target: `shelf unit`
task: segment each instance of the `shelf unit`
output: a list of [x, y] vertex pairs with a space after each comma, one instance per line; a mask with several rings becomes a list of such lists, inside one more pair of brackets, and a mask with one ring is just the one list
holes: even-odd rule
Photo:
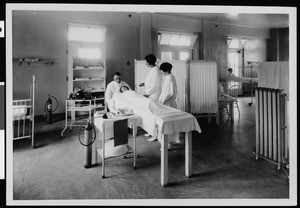
[[[105, 101], [104, 97], [106, 85], [106, 48], [105, 44], [106, 28], [101, 26], [91, 25], [74, 24], [70, 23], [68, 26], [68, 44], [67, 48], [68, 60], [68, 74], [67, 78], [68, 84], [68, 99], [70, 94], [81, 89], [90, 92], [95, 101], [94, 105], [98, 106], [97, 111], [106, 110]], [[72, 120], [74, 120], [76, 115], [74, 114], [81, 114], [80, 107], [85, 108], [87, 107], [83, 104], [78, 103], [76, 111], [70, 111], [71, 113]], [[103, 37], [101, 38], [94, 38], [96, 37]]]
[[25, 61], [21, 60], [23, 61], [13, 61], [14, 66], [15, 66], [19, 67], [18, 66], [22, 67], [25, 66], [23, 67], [32, 66], [42, 67], [45, 66], [54, 66], [54, 61], [52, 60], [48, 60], [32, 61]]
[[[80, 113], [81, 113], [83, 112], [88, 113], [88, 119], [91, 120], [93, 115], [98, 109], [103, 110], [104, 106], [102, 106], [101, 102], [97, 102], [102, 100], [102, 98], [94, 98], [96, 99], [86, 100], [77, 100], [67, 99], [65, 105], [65, 127], [61, 133], [61, 137], [63, 137], [63, 134], [65, 130], [66, 130], [69, 126], [71, 131], [73, 129], [71, 128], [75, 126], [79, 127], [82, 125], [82, 121], [79, 120], [81, 119], [76, 120], [75, 112]], [[71, 121], [68, 121], [68, 112], [71, 112], [72, 116], [72, 117]]]
[[[75, 88], [79, 89], [78, 88], [90, 91], [95, 98], [100, 98], [99, 101], [105, 107], [104, 99], [104, 95], [106, 86], [106, 69], [105, 48], [105, 44], [101, 43], [94, 43], [94, 44], [82, 42], [69, 42], [68, 49], [68, 95], [74, 92]], [[101, 58], [83, 58], [79, 56], [79, 52], [80, 48], [84, 48], [86, 47], [91, 47], [100, 49], [102, 56]]]

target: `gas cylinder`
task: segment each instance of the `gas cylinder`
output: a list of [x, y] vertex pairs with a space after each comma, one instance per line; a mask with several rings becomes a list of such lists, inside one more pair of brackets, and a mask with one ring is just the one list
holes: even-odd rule
[[50, 124], [52, 119], [52, 100], [50, 95], [49, 95], [45, 103], [46, 112], [46, 116], [47, 124]]
[[84, 136], [84, 142], [86, 145], [84, 146], [85, 150], [84, 149], [85, 154], [85, 158], [84, 165], [85, 168], [90, 168], [92, 165], [92, 134], [93, 126], [90, 121], [89, 121], [85, 127]]

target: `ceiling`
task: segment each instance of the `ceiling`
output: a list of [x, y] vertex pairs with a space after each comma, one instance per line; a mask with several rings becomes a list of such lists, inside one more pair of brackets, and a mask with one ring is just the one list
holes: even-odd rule
[[[289, 27], [289, 14], [271, 14], [273, 13], [266, 14], [258, 13], [260, 14], [250, 13], [241, 13], [234, 16], [227, 13], [203, 13], [197, 12], [199, 13], [173, 12], [153, 12], [158, 14], [171, 16], [185, 18], [202, 21], [203, 20], [219, 23], [223, 23], [244, 26], [259, 28], [280, 28]], [[97, 12], [99, 14], [102, 12], [90, 11], [78, 11], [75, 15], [75, 12], [69, 11], [34, 11], [16, 10], [13, 14], [24, 15], [28, 15], [37, 17], [39, 16], [61, 18], [65, 18], [69, 16], [80, 16], [78, 13], [92, 13], [97, 16]]]
[[161, 14], [175, 17], [190, 18], [188, 19], [200, 20], [204, 20], [214, 22], [230, 24], [237, 25], [241, 25], [250, 27], [263, 28], [280, 28], [289, 27], [289, 15], [287, 14], [266, 14], [244, 13], [233, 15], [231, 15], [227, 13], [158, 13]]

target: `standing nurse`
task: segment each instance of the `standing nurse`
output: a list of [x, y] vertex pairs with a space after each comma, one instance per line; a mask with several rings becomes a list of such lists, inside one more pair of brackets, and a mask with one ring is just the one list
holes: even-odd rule
[[149, 73], [148, 73], [146, 78], [145, 83], [141, 83], [140, 86], [145, 86], [145, 97], [148, 97], [153, 100], [157, 101], [161, 92], [161, 89], [162, 75], [159, 70], [159, 69], [156, 65], [156, 60], [157, 62], [155, 55], [151, 54], [150, 54], [145, 57], [146, 63], [146, 64], [150, 69]]
[[173, 108], [177, 108], [177, 102], [176, 104], [177, 94], [177, 86], [175, 78], [171, 73], [172, 67], [171, 63], [165, 62], [160, 65], [161, 74], [162, 73], [165, 77], [164, 82], [162, 86], [162, 90], [160, 95], [158, 101], [163, 104]]
[[[176, 101], [178, 93], [177, 92], [177, 86], [175, 77], [171, 74], [172, 66], [169, 62], [165, 62], [160, 65], [161, 74], [162, 73], [163, 74], [165, 78], [162, 86], [162, 90], [158, 100], [161, 103], [165, 105], [173, 108], [177, 108], [177, 103]], [[176, 133], [168, 135], [168, 149], [172, 149], [174, 143], [180, 143], [179, 137], [179, 133]], [[161, 135], [159, 135], [158, 139], [161, 143]]]
[[[161, 88], [162, 76], [159, 69], [156, 65], [156, 60], [157, 62], [156, 56], [152, 54], [150, 54], [145, 57], [146, 63], [146, 64], [150, 69], [149, 73], [147, 75], [145, 82], [140, 84], [140, 87], [145, 86], [145, 94], [144, 96], [149, 98], [155, 101], [158, 101], [159, 96], [161, 92]], [[148, 139], [148, 141], [155, 141], [157, 140], [157, 136], [158, 132], [156, 127], [153, 132], [147, 132], [150, 133], [145, 135], [145, 136], [149, 136], [152, 135], [152, 138]]]

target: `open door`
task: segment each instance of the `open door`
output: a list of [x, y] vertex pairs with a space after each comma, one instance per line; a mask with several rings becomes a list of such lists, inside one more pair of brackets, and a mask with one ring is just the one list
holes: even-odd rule
[[[227, 51], [228, 55], [228, 68], [232, 68], [233, 70], [233, 74], [238, 77], [243, 77], [244, 69], [244, 58], [245, 52], [244, 47], [247, 41], [246, 39], [238, 38], [228, 37], [227, 43], [228, 41], [228, 47]], [[238, 95], [242, 95], [243, 93], [243, 83], [239, 82], [229, 82], [227, 88], [229, 88], [234, 85], [237, 86]]]

